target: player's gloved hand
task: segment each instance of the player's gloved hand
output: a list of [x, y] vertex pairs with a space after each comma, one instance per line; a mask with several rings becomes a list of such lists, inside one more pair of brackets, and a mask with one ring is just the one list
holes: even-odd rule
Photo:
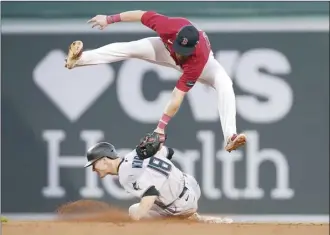
[[164, 143], [167, 138], [167, 134], [166, 136], [165, 131], [164, 129], [161, 129], [157, 127], [153, 132], [154, 133], [159, 135], [159, 137], [163, 139], [164, 137], [164, 141], [161, 142]]
[[97, 27], [101, 30], [102, 30], [106, 27], [107, 27], [108, 24], [107, 17], [106, 15], [96, 15], [96, 16], [90, 19], [87, 23], [92, 23], [92, 28], [99, 26]]
[[165, 142], [166, 138], [166, 135], [161, 134], [154, 132], [152, 133], [147, 133], [141, 140], [139, 144], [139, 145], [136, 146], [136, 151], [138, 155], [141, 159], [145, 159], [153, 156], [157, 153], [160, 148], [161, 144]]

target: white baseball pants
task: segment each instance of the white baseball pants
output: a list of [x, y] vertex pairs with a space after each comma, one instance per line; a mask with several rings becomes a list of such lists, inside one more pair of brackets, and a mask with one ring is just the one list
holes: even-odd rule
[[[131, 58], [141, 59], [149, 62], [175, 69], [182, 72], [181, 68], [177, 66], [159, 37], [150, 37], [135, 41], [112, 43], [96, 49], [83, 52], [81, 57], [77, 63], [77, 66], [93, 65], [107, 63], [111, 63]], [[207, 63], [201, 75], [198, 80], [198, 82], [205, 84], [215, 89], [217, 93], [218, 103], [218, 110], [223, 133], [225, 140], [233, 134], [236, 133], [236, 102], [233, 88], [232, 81], [224, 69], [214, 57], [212, 52], [211, 52]]]

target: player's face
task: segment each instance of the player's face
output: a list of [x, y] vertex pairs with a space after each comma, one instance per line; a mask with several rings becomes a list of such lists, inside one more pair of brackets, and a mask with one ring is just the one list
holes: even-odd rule
[[187, 60], [188, 58], [188, 56], [184, 56], [177, 53], [176, 52], [176, 57], [181, 63]]
[[105, 162], [105, 158], [103, 158], [97, 161], [93, 164], [93, 171], [97, 172], [97, 174], [98, 174], [100, 178], [104, 178], [107, 174], [107, 166]]

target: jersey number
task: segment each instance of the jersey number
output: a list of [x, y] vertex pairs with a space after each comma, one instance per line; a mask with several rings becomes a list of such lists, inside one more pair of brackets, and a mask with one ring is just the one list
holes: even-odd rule
[[168, 177], [169, 173], [172, 169], [172, 165], [160, 159], [155, 157], [151, 157], [147, 166], [147, 167], [152, 169], [162, 174], [167, 177]]
[[141, 159], [137, 156], [135, 156], [133, 161], [132, 164], [132, 168], [142, 168], [143, 164], [143, 160]]

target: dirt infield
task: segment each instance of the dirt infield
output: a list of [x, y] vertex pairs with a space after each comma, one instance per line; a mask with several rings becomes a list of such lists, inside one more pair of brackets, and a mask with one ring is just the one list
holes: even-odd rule
[[57, 210], [60, 219], [53, 221], [11, 221], [2, 223], [1, 229], [2, 235], [89, 235], [93, 234], [102, 235], [104, 234], [119, 235], [201, 235], [205, 234], [210, 235], [274, 235], [278, 234], [285, 235], [329, 235], [329, 224], [243, 224], [239, 223], [227, 224], [208, 224], [197, 222], [189, 221], [185, 219], [168, 219], [133, 222], [129, 219], [127, 212], [113, 207], [106, 203], [97, 201], [87, 200], [80, 200], [75, 202], [71, 202], [61, 206]]
[[9, 222], [2, 225], [2, 234], [5, 235], [87, 235], [95, 234], [100, 235], [106, 234], [117, 235], [201, 235], [205, 234], [210, 235], [275, 235], [279, 234], [284, 235], [325, 235], [329, 234], [329, 224], [325, 225], [313, 225], [297, 224], [293, 225], [287, 224], [207, 224], [198, 224], [163, 222], [156, 222], [148, 223], [144, 222], [126, 223], [94, 222], [13, 222]]

